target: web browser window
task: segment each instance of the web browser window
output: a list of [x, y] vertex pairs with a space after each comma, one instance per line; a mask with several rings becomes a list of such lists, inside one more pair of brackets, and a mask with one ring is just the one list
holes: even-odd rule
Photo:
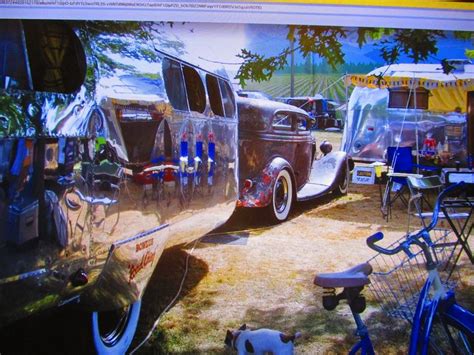
[[[474, 3], [470, 1], [426, 0], [202, 0], [0, 0], [0, 353], [55, 353], [51, 348], [64, 345], [57, 353], [77, 352], [122, 354], [139, 349], [153, 333], [155, 298], [144, 308], [146, 326], [138, 322], [144, 291], [154, 287], [157, 267], [164, 251], [193, 242], [225, 223], [238, 207], [268, 211], [266, 217], [280, 223], [289, 218], [293, 202], [304, 201], [331, 193], [346, 195], [351, 162], [384, 164], [389, 147], [410, 147], [417, 162], [451, 170], [471, 166], [474, 153]], [[3, 339], [16, 330], [8, 325], [47, 310], [78, 303], [87, 321], [79, 331], [64, 326], [72, 340], [49, 341], [51, 334], [58, 336], [48, 320], [37, 327], [41, 346], [30, 345], [19, 331], [10, 349], [4, 350]], [[213, 304], [214, 291], [205, 290], [205, 301], [183, 306], [189, 318], [179, 316], [185, 335], [220, 331], [223, 324], [237, 325], [237, 318], [225, 319], [234, 304], [223, 297], [212, 322], [203, 323], [197, 310]], [[366, 167], [354, 175], [357, 182], [374, 184], [374, 169]], [[224, 276], [215, 283], [237, 290], [241, 281]], [[341, 151], [326, 139], [314, 142], [318, 132], [338, 137]], [[202, 352], [220, 352], [214, 332]], [[204, 261], [194, 258], [191, 264], [202, 263], [197, 273], [215, 275]], [[249, 233], [245, 237], [225, 240], [230, 245], [246, 245]], [[244, 291], [237, 314], [248, 299], [260, 297]], [[195, 349], [175, 347], [169, 353], [195, 353]], [[181, 277], [181, 264], [170, 272], [170, 278]], [[266, 315], [246, 304], [252, 317]], [[177, 322], [170, 320], [166, 326], [173, 331]], [[174, 337], [171, 331], [164, 336], [172, 344]], [[162, 333], [154, 333], [155, 342], [161, 342]], [[271, 311], [281, 321], [286, 315]], [[307, 351], [321, 351], [319, 344]], [[132, 341], [137, 328], [140, 339]], [[298, 319], [308, 323], [306, 313]]]

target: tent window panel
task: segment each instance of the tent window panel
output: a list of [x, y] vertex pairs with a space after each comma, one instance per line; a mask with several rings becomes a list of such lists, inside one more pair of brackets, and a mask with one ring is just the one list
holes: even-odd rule
[[195, 111], [201, 113], [203, 113], [206, 107], [206, 99], [204, 87], [201, 78], [197, 72], [197, 71], [192, 68], [187, 66], [183, 66], [183, 70], [184, 78], [186, 86], [186, 90], [188, 99], [189, 107], [191, 111]]
[[[393, 89], [389, 90], [389, 100], [388, 107], [391, 108], [424, 109], [428, 109], [428, 105], [429, 91], [425, 89], [417, 89], [415, 95], [415, 91], [411, 91], [407, 88], [408, 89]], [[416, 101], [414, 100], [416, 95]]]
[[163, 75], [165, 86], [166, 91], [171, 104], [174, 109], [178, 110], [187, 111], [188, 109], [186, 94], [186, 90], [180, 63], [164, 57], [163, 64]]
[[224, 111], [221, 97], [220, 92], [218, 80], [216, 77], [210, 75], [206, 75], [206, 84], [210, 102], [211, 108], [214, 114], [218, 116], [224, 116]]

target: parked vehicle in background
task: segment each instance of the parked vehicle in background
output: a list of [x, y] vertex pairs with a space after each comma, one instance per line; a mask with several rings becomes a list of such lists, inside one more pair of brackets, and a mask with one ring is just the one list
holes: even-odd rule
[[310, 128], [315, 129], [341, 128], [343, 124], [341, 119], [338, 117], [336, 109], [340, 105], [334, 101], [326, 98], [319, 94], [311, 97], [300, 96], [298, 97], [282, 97], [277, 99], [277, 100], [302, 109], [306, 111], [310, 117], [314, 118], [314, 125]]
[[240, 196], [237, 206], [265, 208], [267, 212], [275, 222], [287, 220], [292, 204], [296, 201], [312, 199], [332, 191], [346, 194], [348, 183], [348, 163], [346, 154], [342, 152], [330, 152], [330, 148], [322, 158], [315, 160], [316, 154], [316, 143], [309, 129], [314, 121], [305, 111], [294, 106], [275, 101], [241, 98], [237, 98], [237, 102], [239, 114], [239, 186]]
[[239, 90], [236, 92], [239, 97], [251, 98], [258, 99], [273, 100], [273, 97], [270, 95], [262, 91], [252, 90]]
[[[204, 69], [171, 53], [172, 47], [160, 51], [152, 23], [78, 22], [0, 20], [0, 50], [3, 66], [0, 72], [0, 115], [3, 119], [0, 131], [0, 326], [46, 309], [76, 303], [91, 314], [87, 322], [87, 339], [79, 339], [71, 348], [88, 344], [99, 353], [123, 354], [130, 345], [138, 322], [142, 295], [164, 249], [199, 237], [226, 221], [233, 211], [237, 200], [237, 113], [234, 95], [229, 80], [219, 72]], [[126, 48], [129, 55], [125, 63], [119, 61], [114, 53], [118, 48]]]

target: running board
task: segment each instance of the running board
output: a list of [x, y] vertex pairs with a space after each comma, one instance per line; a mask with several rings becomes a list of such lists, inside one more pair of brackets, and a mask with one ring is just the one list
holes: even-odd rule
[[307, 183], [301, 190], [297, 192], [297, 200], [300, 201], [304, 201], [316, 198], [324, 195], [330, 192], [330, 186], [320, 185], [319, 184]]
[[343, 168], [346, 163], [346, 154], [343, 152], [337, 151], [339, 152], [333, 152], [313, 162], [308, 182], [297, 192], [297, 201], [304, 201], [316, 198], [329, 193], [337, 186], [339, 175], [344, 172]]

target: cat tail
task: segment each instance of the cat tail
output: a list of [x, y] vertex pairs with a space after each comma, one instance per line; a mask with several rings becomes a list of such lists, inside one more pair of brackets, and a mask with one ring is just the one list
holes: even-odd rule
[[302, 336], [302, 334], [301, 332], [297, 332], [293, 335], [288, 335], [280, 333], [280, 338], [282, 342], [286, 343], [290, 342], [290, 341], [294, 343], [294, 341], [298, 338]]

